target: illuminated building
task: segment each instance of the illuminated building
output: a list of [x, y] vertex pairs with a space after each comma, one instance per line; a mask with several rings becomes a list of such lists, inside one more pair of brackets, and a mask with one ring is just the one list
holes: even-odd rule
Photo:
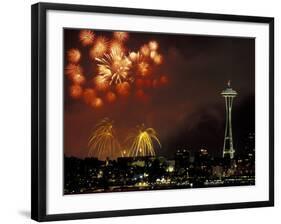
[[226, 114], [225, 133], [223, 149], [223, 156], [224, 158], [227, 157], [233, 160], [235, 151], [233, 147], [233, 143], [232, 126], [232, 107], [234, 98], [237, 96], [237, 92], [231, 88], [231, 84], [229, 80], [227, 88], [221, 92], [221, 95], [225, 98]]
[[175, 154], [175, 167], [178, 171], [179, 168], [188, 168], [188, 167], [190, 163], [190, 151], [185, 149], [180, 149], [182, 150], [177, 150], [177, 152]]

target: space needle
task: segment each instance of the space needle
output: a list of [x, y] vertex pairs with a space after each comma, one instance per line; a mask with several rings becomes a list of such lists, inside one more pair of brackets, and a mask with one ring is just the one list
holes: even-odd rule
[[234, 157], [235, 149], [233, 148], [233, 144], [232, 125], [232, 107], [234, 98], [236, 97], [238, 93], [234, 90], [231, 87], [231, 82], [229, 79], [227, 86], [227, 88], [221, 92], [221, 94], [224, 98], [225, 99], [226, 113], [225, 132], [223, 150], [223, 158], [228, 158], [233, 159]]

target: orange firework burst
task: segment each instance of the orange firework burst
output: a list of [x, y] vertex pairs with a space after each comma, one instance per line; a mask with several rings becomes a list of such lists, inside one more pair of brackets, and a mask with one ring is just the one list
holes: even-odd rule
[[140, 50], [141, 54], [147, 57], [147, 55], [148, 57], [150, 53], [150, 49], [148, 45], [146, 44], [142, 46]]
[[94, 83], [96, 87], [97, 90], [102, 91], [106, 91], [109, 87], [109, 83], [107, 79], [106, 78], [106, 77], [99, 75], [94, 78]]
[[106, 98], [107, 102], [112, 103], [115, 101], [117, 97], [116, 98], [116, 94], [111, 91], [110, 91], [106, 94]]
[[84, 90], [83, 94], [83, 98], [86, 104], [91, 104], [96, 97], [96, 93], [93, 89], [89, 88], [88, 88]]
[[70, 96], [73, 98], [77, 99], [81, 97], [83, 91], [80, 85], [72, 85], [70, 88]]
[[112, 41], [110, 44], [110, 51], [113, 52], [118, 52], [123, 53], [125, 49], [124, 48], [124, 47], [121, 42], [116, 41]]
[[98, 63], [98, 70], [99, 76], [100, 76], [104, 79], [109, 82], [110, 85], [115, 84], [121, 83], [125, 81], [128, 81], [130, 77], [128, 72], [130, 69], [131, 65], [131, 61], [125, 56], [123, 52], [115, 51], [113, 51], [109, 54], [105, 54], [103, 58], [95, 58]]
[[155, 41], [150, 41], [148, 44], [150, 50], [152, 51], [156, 51], [158, 48], [158, 43]]
[[87, 46], [93, 44], [94, 40], [94, 32], [90, 30], [82, 30], [81, 32], [80, 30], [79, 38], [83, 46]]
[[137, 60], [139, 53], [134, 52], [130, 52], [129, 55], [130, 60], [133, 62]]
[[154, 63], [158, 65], [161, 64], [162, 64], [163, 60], [163, 59], [162, 55], [158, 54], [156, 54], [153, 58]]
[[147, 76], [149, 74], [150, 68], [149, 64], [144, 56], [139, 52], [135, 53], [136, 52], [131, 52], [129, 55], [129, 57], [132, 62], [132, 69], [131, 73], [132, 73], [137, 76], [139, 75], [142, 76]]
[[140, 74], [140, 75], [145, 76], [147, 76], [149, 73], [148, 74], [149, 70], [149, 64], [147, 62], [143, 61], [141, 62], [136, 66], [138, 66], [138, 70]]
[[101, 98], [97, 97], [96, 99], [95, 97], [91, 103], [91, 106], [94, 108], [101, 108], [103, 106], [103, 102]]
[[114, 32], [114, 38], [115, 38], [120, 41], [123, 42], [121, 41], [125, 41], [129, 38], [129, 34], [126, 32]]
[[77, 49], [71, 49], [67, 51], [67, 57], [69, 62], [74, 63], [78, 63], [81, 57], [81, 54], [79, 50]]
[[153, 49], [150, 53], [150, 57], [151, 59], [155, 58], [155, 57], [157, 54], [158, 53], [154, 50]]
[[83, 75], [79, 74], [76, 74], [72, 76], [72, 79], [73, 83], [81, 85], [82, 84], [86, 81], [85, 77]]
[[93, 60], [97, 57], [99, 57], [103, 56], [103, 54], [107, 51], [108, 45], [108, 40], [104, 37], [97, 37], [97, 38], [94, 45], [91, 49], [90, 52], [90, 56]]
[[124, 83], [119, 83], [116, 85], [116, 89], [117, 93], [121, 96], [124, 96], [125, 97], [129, 95], [130, 91], [130, 84], [127, 82], [122, 82]]
[[69, 64], [68, 64], [65, 69], [65, 71], [66, 75], [67, 75], [71, 78], [75, 75], [79, 74], [80, 76], [82, 73], [82, 69], [80, 65], [72, 64], [73, 63]]

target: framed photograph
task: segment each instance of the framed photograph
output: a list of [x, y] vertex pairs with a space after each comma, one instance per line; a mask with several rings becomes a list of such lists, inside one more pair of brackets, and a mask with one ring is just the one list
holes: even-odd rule
[[32, 220], [45, 221], [154, 214], [270, 206], [274, 204], [274, 18], [261, 17], [109, 7], [44, 3], [32, 5]]

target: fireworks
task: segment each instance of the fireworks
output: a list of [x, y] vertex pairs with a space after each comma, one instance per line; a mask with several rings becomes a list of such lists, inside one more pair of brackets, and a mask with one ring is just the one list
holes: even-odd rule
[[155, 154], [153, 142], [154, 140], [161, 148], [161, 144], [157, 136], [157, 135], [156, 131], [152, 128], [145, 128], [144, 125], [139, 126], [141, 127], [137, 127], [137, 130], [132, 133], [132, 134], [128, 136], [128, 141], [132, 140], [131, 141], [132, 143], [130, 149], [130, 156], [134, 157], [141, 156], [155, 156]]
[[126, 32], [114, 32], [114, 38], [115, 38], [120, 41], [123, 42], [121, 41], [125, 41], [129, 38], [129, 34]]
[[[155, 68], [163, 63], [163, 56], [159, 53], [160, 49], [159, 43], [154, 40], [149, 41], [133, 51], [130, 51], [125, 44], [129, 39], [129, 32], [112, 32], [112, 38], [109, 38], [109, 35], [100, 31], [95, 32], [91, 30], [84, 29], [79, 32], [79, 37], [82, 47], [88, 47], [84, 50], [76, 48], [71, 48], [66, 52], [66, 56], [68, 63], [65, 68], [65, 72], [71, 84], [69, 91], [70, 96], [74, 99], [81, 99], [87, 105], [95, 109], [101, 108], [106, 104], [111, 104], [116, 101], [124, 99], [124, 103], [130, 100], [137, 99], [144, 103], [150, 102], [151, 92], [168, 84], [169, 80], [167, 76], [160, 76], [159, 71]], [[84, 74], [90, 72], [90, 69], [94, 69], [94, 75]], [[87, 49], [89, 57], [82, 56]]]
[[137, 65], [139, 74], [143, 76], [147, 76], [147, 75], [149, 71], [149, 64], [146, 62], [143, 61], [138, 64]]
[[94, 80], [94, 84], [97, 90], [101, 91], [105, 91], [109, 89], [109, 83], [106, 78], [105, 76], [99, 75], [95, 77]]
[[113, 103], [116, 99], [117, 98], [115, 93], [111, 91], [110, 91], [106, 94], [106, 98], [107, 102], [112, 103]]
[[65, 74], [68, 75], [71, 79], [74, 75], [81, 74], [82, 74], [82, 67], [81, 69], [80, 65], [72, 64], [68, 64], [65, 69]]
[[101, 160], [105, 160], [109, 157], [110, 159], [118, 157], [120, 150], [120, 146], [115, 133], [113, 126], [113, 121], [107, 118], [104, 118], [101, 122], [97, 124], [95, 129], [91, 136], [90, 136], [88, 144], [89, 148], [88, 156], [92, 156], [96, 157]]
[[93, 44], [94, 40], [94, 35], [93, 31], [89, 30], [82, 30], [81, 32], [80, 30], [79, 38], [83, 46], [88, 46]]
[[85, 81], [85, 77], [82, 75], [78, 73], [74, 75], [73, 74], [72, 79], [73, 83], [76, 84], [80, 85], [84, 83]]
[[110, 52], [114, 52], [118, 53], [123, 54], [124, 50], [124, 47], [121, 42], [116, 41], [112, 41], [110, 44]]
[[130, 52], [129, 55], [130, 60], [133, 62], [135, 62], [138, 56], [138, 53], [134, 52]]
[[90, 56], [93, 61], [96, 57], [102, 57], [107, 50], [108, 46], [108, 42], [106, 38], [104, 37], [98, 37], [95, 42], [94, 46], [90, 49]]
[[150, 70], [150, 66], [146, 58], [140, 52], [134, 53], [136, 52], [131, 52], [129, 55], [129, 57], [132, 62], [132, 73], [136, 75], [137, 76], [142, 76], [144, 77], [148, 75]]
[[92, 107], [98, 109], [96, 108], [101, 108], [103, 105], [103, 100], [101, 98], [97, 97], [96, 99], [95, 97], [91, 103], [91, 105]]
[[156, 54], [153, 58], [154, 63], [158, 65], [161, 64], [162, 64], [163, 60], [163, 59], [162, 55], [158, 54]]
[[88, 88], [84, 90], [83, 94], [83, 98], [85, 102], [85, 103], [89, 105], [90, 104], [94, 101], [96, 97], [96, 93], [93, 89], [89, 88]]
[[158, 48], [158, 43], [155, 41], [150, 41], [148, 44], [150, 50], [152, 51], [156, 51]]
[[119, 83], [116, 85], [116, 89], [117, 93], [121, 96], [125, 96], [124, 97], [128, 96], [130, 92], [130, 88], [131, 88], [129, 83], [127, 82], [121, 82], [123, 83]]
[[98, 63], [98, 71], [99, 75], [103, 77], [106, 81], [108, 81], [110, 85], [115, 84], [121, 83], [125, 81], [129, 80], [129, 75], [128, 71], [129, 71], [131, 65], [131, 61], [121, 52], [117, 51], [113, 51], [109, 54], [105, 54], [103, 58], [95, 58]]
[[67, 57], [69, 62], [74, 63], [78, 63], [81, 57], [81, 54], [79, 50], [77, 49], [71, 49], [67, 51]]
[[81, 97], [83, 91], [80, 85], [72, 85], [70, 88], [70, 96], [76, 99]]
[[142, 46], [140, 50], [141, 54], [145, 56], [149, 56], [150, 52], [150, 49], [148, 45], [146, 44]]

